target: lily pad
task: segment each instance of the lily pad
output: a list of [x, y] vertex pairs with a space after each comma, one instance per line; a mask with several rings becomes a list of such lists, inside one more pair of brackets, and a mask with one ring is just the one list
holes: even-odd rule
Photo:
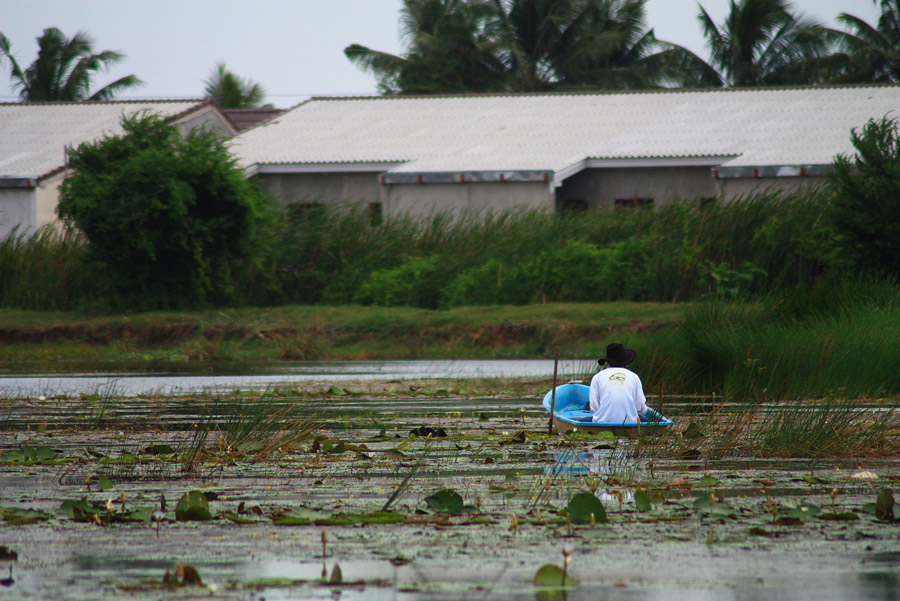
[[591, 514], [594, 514], [594, 521], [598, 523], [603, 522], [608, 522], [608, 518], [602, 504], [595, 495], [589, 492], [582, 492], [573, 496], [567, 507], [569, 518], [573, 524], [587, 524], [591, 522]]
[[208, 501], [206, 495], [201, 491], [194, 490], [184, 494], [179, 501], [176, 507], [176, 521], [202, 521], [212, 519]]
[[844, 521], [855, 521], [860, 519], [858, 514], [849, 511], [847, 512], [827, 512], [819, 513], [816, 517], [821, 520]]
[[301, 506], [292, 508], [286, 512], [273, 518], [273, 523], [277, 525], [284, 525], [288, 526], [297, 525], [307, 525], [315, 523], [318, 520], [324, 520], [331, 517], [331, 514]]
[[875, 504], [875, 517], [879, 520], [893, 522], [897, 517], [894, 510], [895, 502], [891, 489], [884, 489], [877, 496]]
[[424, 499], [427, 505], [434, 511], [440, 513], [446, 513], [455, 515], [463, 513], [465, 506], [462, 498], [454, 489], [441, 489]]
[[542, 587], [556, 587], [573, 586], [579, 582], [571, 576], [565, 573], [563, 569], [553, 564], [547, 564], [538, 569], [535, 575], [534, 582], [535, 586]]
[[636, 507], [639, 512], [643, 512], [650, 511], [652, 508], [651, 500], [647, 493], [643, 491], [636, 491], [634, 494], [634, 499]]
[[715, 516], [724, 517], [736, 517], [734, 509], [726, 503], [710, 498], [712, 495], [704, 495], [695, 499], [693, 506], [695, 510]]
[[4, 522], [10, 525], [28, 525], [48, 520], [50, 516], [40, 511], [34, 510], [11, 507], [0, 507], [0, 516]]
[[708, 475], [704, 475], [699, 481], [697, 485], [701, 487], [714, 487], [719, 484], [719, 480], [712, 476]]

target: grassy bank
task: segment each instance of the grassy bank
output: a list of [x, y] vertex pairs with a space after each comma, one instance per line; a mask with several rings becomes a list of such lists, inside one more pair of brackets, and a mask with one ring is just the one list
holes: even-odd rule
[[408, 307], [338, 306], [293, 306], [185, 312], [156, 312], [110, 316], [85, 315], [76, 313], [0, 310], [0, 361], [86, 359], [109, 360], [168, 360], [177, 361], [359, 359], [464, 358], [550, 358], [558, 347], [563, 356], [598, 355], [611, 338], [677, 327], [685, 305], [666, 303], [586, 303], [512, 306], [463, 307], [447, 310], [431, 310]]
[[200, 362], [356, 359], [447, 359], [552, 358], [557, 348], [563, 357], [584, 360], [586, 374], [610, 341], [618, 340], [639, 351], [634, 367], [651, 392], [714, 394], [742, 400], [879, 397], [900, 396], [900, 344], [900, 289], [888, 282], [836, 280], [832, 283], [748, 302], [719, 300], [688, 303], [632, 303], [501, 305], [434, 310], [405, 307], [340, 306], [299, 306], [178, 313], [157, 312], [103, 317], [77, 314], [0, 310], [0, 359], [8, 366], [25, 361], [99, 360]]

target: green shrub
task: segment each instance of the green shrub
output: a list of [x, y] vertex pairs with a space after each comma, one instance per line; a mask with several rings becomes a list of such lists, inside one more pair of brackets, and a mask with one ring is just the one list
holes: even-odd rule
[[210, 132], [195, 130], [181, 138], [177, 128], [157, 115], [142, 113], [122, 118], [124, 134], [81, 145], [69, 151], [70, 176], [62, 183], [57, 211], [66, 222], [81, 231], [89, 241], [88, 252], [90, 259], [108, 273], [115, 293], [113, 304], [122, 309], [155, 309], [231, 303], [238, 300], [233, 291], [233, 274], [252, 258], [253, 240], [264, 210], [262, 196], [255, 184], [246, 178], [229, 153], [224, 142]]
[[409, 257], [397, 267], [374, 272], [357, 290], [354, 301], [364, 304], [375, 304], [383, 306], [416, 306], [426, 308], [436, 308], [440, 297], [445, 280], [439, 255], [431, 257]]
[[853, 158], [841, 154], [835, 159], [833, 171], [828, 175], [833, 194], [829, 215], [840, 254], [850, 260], [856, 267], [897, 278], [900, 274], [900, 128], [896, 119], [870, 120], [861, 131], [853, 130], [850, 138], [857, 152]]

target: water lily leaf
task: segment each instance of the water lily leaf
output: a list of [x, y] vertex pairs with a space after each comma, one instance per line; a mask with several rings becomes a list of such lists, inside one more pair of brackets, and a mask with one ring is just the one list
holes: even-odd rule
[[154, 509], [150, 506], [145, 508], [138, 508], [131, 511], [121, 513], [116, 515], [117, 521], [126, 522], [150, 522], [153, 515]]
[[564, 586], [567, 584], [573, 584], [571, 579], [565, 573], [561, 567], [549, 563], [540, 567], [534, 576], [534, 586]]
[[578, 585], [578, 581], [570, 575], [566, 574], [562, 568], [552, 564], [546, 564], [537, 570], [534, 580], [535, 587], [558, 588]]
[[594, 521], [598, 523], [603, 522], [608, 522], [608, 518], [602, 504], [595, 495], [589, 492], [582, 492], [573, 496], [567, 507], [569, 518], [573, 524], [589, 524], [591, 521], [591, 514], [594, 514]]
[[854, 512], [851, 512], [847, 512], [833, 513], [822, 512], [824, 513], [819, 513], [816, 517], [823, 520], [844, 521], [851, 521], [860, 520], [859, 515]]
[[646, 492], [642, 491], [636, 491], [634, 494], [634, 499], [636, 507], [639, 512], [643, 512], [650, 511], [652, 507], [651, 501], [649, 496]]
[[334, 567], [328, 580], [329, 584], [339, 584], [343, 583], [343, 578], [341, 569], [338, 563], [335, 563]]
[[235, 524], [241, 525], [256, 524], [261, 521], [259, 518], [236, 514], [231, 512], [223, 513], [221, 516]]
[[736, 517], [735, 510], [726, 503], [710, 498], [712, 495], [704, 495], [695, 499], [693, 506], [695, 510], [721, 517]]
[[5, 523], [12, 525], [26, 525], [33, 524], [48, 520], [51, 516], [41, 511], [11, 507], [0, 507], [0, 515]]
[[109, 479], [106, 475], [101, 475], [99, 479], [98, 490], [103, 491], [108, 490], [112, 488], [112, 484]]
[[777, 533], [768, 531], [763, 528], [758, 526], [753, 526], [748, 531], [749, 535], [758, 536], [773, 538], [777, 536]]
[[306, 525], [311, 524], [318, 520], [324, 520], [331, 517], [331, 514], [326, 513], [302, 506], [297, 506], [284, 513], [273, 518], [273, 523], [277, 525]]
[[893, 522], [896, 518], [894, 507], [895, 503], [891, 489], [884, 489], [877, 496], [875, 504], [875, 517], [879, 520]]
[[428, 506], [434, 511], [441, 513], [447, 513], [455, 515], [463, 512], [464, 508], [464, 503], [462, 498], [454, 489], [441, 489], [424, 499]]
[[85, 518], [90, 514], [97, 513], [98, 510], [92, 507], [84, 496], [80, 499], [76, 500], [67, 500], [63, 501], [58, 511], [58, 515], [79, 521], [89, 521]]
[[176, 521], [202, 521], [212, 519], [208, 499], [202, 491], [195, 490], [184, 494], [179, 501], [176, 507]]
[[813, 475], [809, 474], [802, 477], [804, 481], [810, 484], [827, 484], [828, 481], [818, 476]]
[[385, 511], [379, 511], [370, 513], [358, 515], [358, 521], [364, 523], [396, 523], [403, 522], [406, 518], [401, 514], [395, 512]]
[[35, 459], [40, 460], [47, 460], [55, 458], [57, 456], [58, 452], [46, 446], [32, 447], [32, 452]]
[[698, 483], [698, 486], [703, 487], [714, 487], [718, 485], [719, 481], [718, 479], [712, 476], [708, 475], [704, 475]]
[[343, 389], [333, 385], [328, 388], [326, 392], [333, 395], [342, 396], [346, 395], [346, 391]]
[[166, 444], [154, 444], [146, 446], [141, 449], [141, 454], [150, 455], [168, 455], [175, 454], [176, 450], [170, 445]]

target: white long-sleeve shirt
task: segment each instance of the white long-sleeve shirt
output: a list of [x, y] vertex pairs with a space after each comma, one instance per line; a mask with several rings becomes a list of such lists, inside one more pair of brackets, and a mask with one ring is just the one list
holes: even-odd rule
[[644, 415], [647, 410], [646, 400], [639, 377], [633, 372], [623, 367], [607, 367], [599, 372], [592, 378], [589, 397], [592, 414], [594, 423], [635, 424], [639, 422], [639, 416]]

